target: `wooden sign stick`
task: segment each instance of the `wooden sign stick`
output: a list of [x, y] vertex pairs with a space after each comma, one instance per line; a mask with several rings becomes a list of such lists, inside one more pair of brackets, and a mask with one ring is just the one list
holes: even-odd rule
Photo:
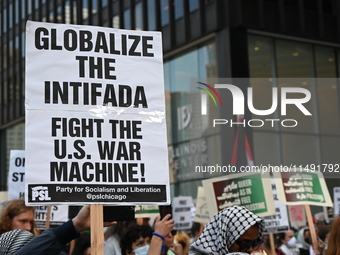
[[275, 246], [274, 235], [273, 233], [269, 233], [270, 246], [271, 250], [271, 255], [276, 255]]
[[308, 224], [312, 239], [312, 243], [313, 249], [315, 253], [316, 254], [320, 254], [318, 249], [317, 242], [317, 238], [315, 230], [313, 221], [311, 212], [310, 205], [304, 205], [307, 218]]
[[51, 211], [51, 206], [47, 206], [46, 214], [45, 229], [51, 228], [50, 227]]
[[104, 253], [104, 238], [103, 217], [103, 205], [101, 204], [92, 204], [90, 208], [91, 214], [90, 218], [91, 220], [91, 254], [94, 255], [103, 255]]

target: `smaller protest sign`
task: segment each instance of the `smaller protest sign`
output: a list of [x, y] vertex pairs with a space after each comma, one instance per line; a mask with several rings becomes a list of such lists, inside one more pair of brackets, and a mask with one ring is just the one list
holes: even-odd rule
[[278, 200], [277, 195], [277, 193], [275, 183], [273, 179], [271, 179], [272, 189], [274, 199], [275, 213], [274, 215], [266, 216], [264, 217], [265, 225], [265, 229], [264, 233], [278, 233], [288, 231], [290, 228], [288, 218], [287, 209], [286, 205], [281, 204]]
[[333, 190], [333, 196], [334, 200], [333, 198], [334, 204], [334, 215], [335, 217], [339, 217], [340, 215], [340, 187], [334, 187]]
[[[51, 206], [51, 210], [49, 222], [50, 222], [50, 227], [56, 227], [60, 225], [61, 225], [68, 220], [68, 205], [59, 205], [57, 206]], [[35, 221], [37, 229], [41, 230], [45, 229], [46, 220], [48, 216], [47, 213], [47, 206], [36, 206], [35, 209]]]
[[306, 205], [329, 206], [333, 206], [325, 181], [321, 172], [312, 172], [302, 168], [293, 168], [288, 172], [274, 172], [275, 181], [277, 189], [279, 201], [284, 204], [289, 205]]
[[135, 208], [135, 217], [138, 218], [156, 217], [159, 216], [159, 206], [157, 205], [136, 205]]
[[204, 180], [202, 181], [208, 204], [210, 218], [212, 217], [219, 211], [227, 207], [234, 205], [241, 205], [260, 216], [274, 215], [275, 211], [271, 189], [265, 189], [265, 187], [271, 187], [269, 173], [262, 173], [251, 173], [231, 174], [224, 177], [215, 178]]
[[292, 206], [288, 206], [288, 212], [290, 221], [290, 225], [296, 227], [301, 227], [306, 226], [307, 219], [306, 218], [304, 207], [303, 205], [290, 205]]
[[182, 196], [184, 197], [174, 197], [172, 207], [173, 205], [173, 218], [175, 221], [175, 225], [174, 229], [179, 230], [187, 230], [191, 228], [192, 222], [191, 212], [192, 202], [192, 197], [186, 196]]
[[10, 153], [9, 171], [8, 178], [8, 200], [17, 199], [23, 199], [24, 197], [25, 185], [25, 152], [24, 150], [11, 150]]
[[196, 209], [195, 211], [194, 222], [207, 223], [210, 221], [209, 211], [207, 202], [204, 191], [204, 188], [200, 186], [199, 188], [198, 186], [197, 196]]

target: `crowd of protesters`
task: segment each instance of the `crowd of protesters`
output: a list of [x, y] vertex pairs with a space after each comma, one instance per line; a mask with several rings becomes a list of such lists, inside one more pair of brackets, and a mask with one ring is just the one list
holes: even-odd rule
[[[322, 219], [315, 222], [314, 226], [317, 236], [317, 245], [313, 246], [310, 227], [292, 228], [284, 232], [275, 234], [275, 249], [271, 249], [268, 236], [264, 235], [265, 225], [264, 220], [244, 207], [235, 205], [224, 209], [218, 213], [206, 224], [194, 222], [190, 231], [178, 231], [174, 230], [175, 223], [170, 214], [162, 218], [158, 217], [153, 221], [136, 219], [128, 221], [108, 222], [103, 223], [105, 230], [104, 255], [202, 255], [206, 254], [221, 255], [234, 253], [280, 255], [340, 255], [340, 243], [338, 239], [340, 235], [340, 218], [335, 219], [333, 223], [329, 224]], [[8, 202], [1, 212], [0, 217], [0, 255], [28, 255], [32, 254], [37, 255], [42, 254], [55, 255], [91, 255], [90, 223], [90, 206], [84, 206], [73, 219], [56, 228], [47, 229], [40, 234], [35, 228], [34, 219], [34, 207], [26, 206], [23, 200], [13, 200]], [[74, 245], [69, 245], [72, 241]]]

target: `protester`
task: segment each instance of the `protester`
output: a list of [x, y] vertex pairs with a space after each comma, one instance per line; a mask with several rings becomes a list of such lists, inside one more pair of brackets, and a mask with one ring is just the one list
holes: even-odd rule
[[204, 226], [202, 223], [197, 222], [193, 222], [190, 232], [190, 242], [193, 243], [201, 234], [203, 232]]
[[130, 225], [125, 234], [121, 239], [121, 246], [123, 255], [159, 255], [161, 252], [163, 240], [165, 240], [165, 236], [166, 236], [170, 233], [174, 226], [174, 220], [169, 218], [172, 216], [168, 213], [161, 221], [159, 217], [156, 220], [154, 227], [154, 233], [150, 225], [140, 225], [136, 224], [134, 225]]
[[328, 246], [326, 251], [326, 255], [340, 255], [340, 244], [339, 240], [340, 234], [340, 217], [339, 217], [335, 219], [332, 224], [331, 227], [329, 234], [328, 241]]
[[148, 225], [141, 225], [135, 224], [130, 226], [127, 230], [125, 235], [121, 237], [121, 253], [124, 255], [145, 255], [148, 253], [149, 247], [151, 240], [153, 231], [151, 227]]
[[108, 228], [105, 233], [104, 254], [105, 255], [121, 255], [121, 245], [120, 247], [121, 236], [124, 236], [127, 230], [130, 225], [136, 224], [136, 220], [132, 220], [130, 221], [118, 221], [116, 225], [113, 225]]
[[277, 255], [299, 255], [299, 249], [296, 245], [297, 241], [294, 235], [294, 230], [291, 229], [287, 231], [282, 233], [279, 233], [278, 236], [278, 241], [277, 250], [276, 248]]
[[12, 200], [7, 203], [2, 212], [0, 218], [0, 235], [11, 230], [17, 229], [21, 229], [26, 230], [34, 234], [34, 207], [26, 206], [24, 200], [16, 199], [17, 200]]
[[7, 255], [14, 254], [23, 246], [29, 242], [34, 238], [34, 235], [30, 232], [26, 230], [20, 229], [16, 229], [14, 230], [8, 231], [0, 235], [0, 254], [3, 255]]
[[319, 254], [321, 255], [325, 255], [328, 248], [329, 233], [330, 231], [331, 226], [330, 225], [326, 225], [326, 226], [320, 228], [318, 232], [318, 241], [317, 239]]
[[298, 233], [297, 242], [297, 246], [299, 249], [300, 255], [310, 255], [311, 234], [309, 228], [307, 227], [303, 227], [305, 228], [300, 229]]
[[[51, 228], [46, 230], [40, 235], [35, 237], [29, 242], [23, 246], [15, 253], [13, 255], [58, 255], [65, 245], [72, 240], [78, 237], [80, 233], [86, 230], [90, 230], [90, 206], [88, 205], [82, 208], [79, 212], [73, 219], [68, 221], [62, 225], [58, 227], [53, 229]], [[16, 238], [12, 238], [4, 240], [0, 237], [0, 247], [5, 243], [14, 246], [18, 245]], [[102, 224], [105, 226], [109, 226], [116, 223], [114, 222], [107, 222]]]
[[177, 243], [174, 242], [174, 238], [177, 233], [177, 231], [176, 230], [172, 230], [168, 235], [164, 236], [164, 241], [161, 252], [161, 255], [183, 255], [183, 248], [181, 244]]
[[79, 237], [76, 239], [74, 248], [72, 252], [72, 255], [91, 255], [91, 236], [90, 232], [83, 232], [85, 233], [81, 233]]
[[183, 250], [183, 255], [188, 255], [190, 243], [190, 239], [189, 235], [182, 231], [177, 231], [176, 235], [174, 237], [174, 242], [180, 244], [182, 246]]
[[264, 228], [264, 220], [244, 207], [235, 205], [224, 209], [215, 215], [206, 226], [199, 238], [189, 247], [189, 255], [202, 254], [222, 255], [233, 252], [244, 252], [249, 254], [254, 250], [258, 249], [263, 244], [262, 235]]

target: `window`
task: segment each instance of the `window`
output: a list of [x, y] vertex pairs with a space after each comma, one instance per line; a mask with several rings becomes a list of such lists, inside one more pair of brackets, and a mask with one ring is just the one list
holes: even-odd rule
[[155, 0], [148, 0], [147, 2], [148, 16], [147, 14], [148, 22], [148, 30], [156, 30], [156, 21], [155, 19], [156, 15]]
[[165, 25], [169, 24], [169, 9], [168, 0], [160, 0], [161, 2], [160, 8], [162, 9], [160, 10], [161, 16], [161, 26], [165, 26]]
[[135, 7], [135, 23], [136, 21], [135, 28], [137, 30], [143, 30], [144, 25], [143, 24], [143, 7], [142, 2], [138, 2]]
[[124, 29], [131, 29], [131, 11], [130, 9], [126, 9], [124, 12]]
[[174, 3], [174, 9], [175, 19], [178, 19], [183, 17], [184, 16], [183, 1], [184, 0], [175, 0]]

